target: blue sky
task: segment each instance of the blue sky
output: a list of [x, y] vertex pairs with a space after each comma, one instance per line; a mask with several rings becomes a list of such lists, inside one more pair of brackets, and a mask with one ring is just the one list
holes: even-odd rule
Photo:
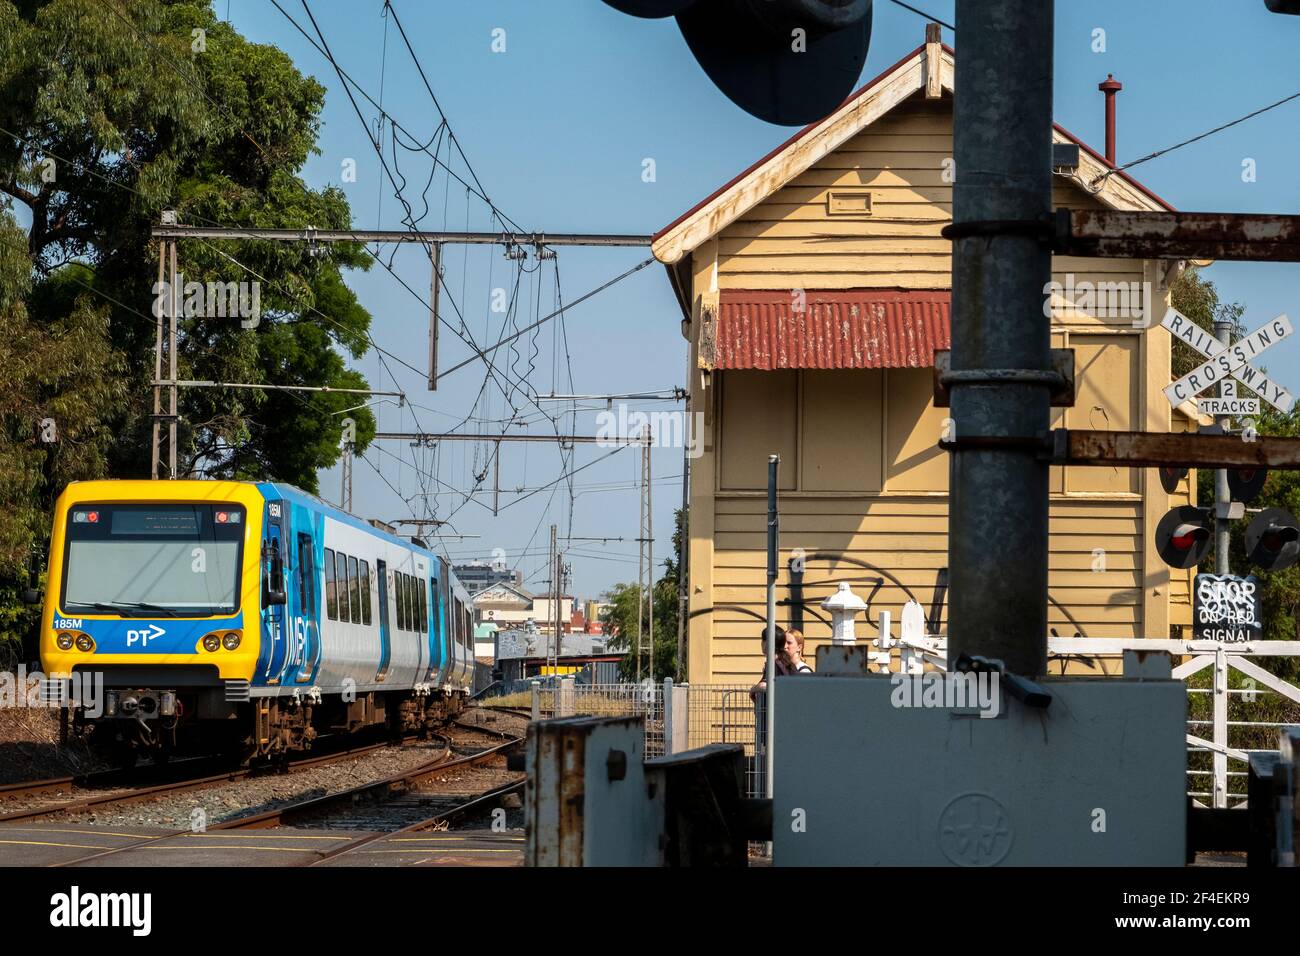
[[[493, 204], [528, 231], [651, 233], [666, 224], [792, 133], [746, 116], [715, 90], [691, 58], [672, 20], [642, 21], [620, 15], [597, 0], [393, 0], [452, 128]], [[1268, 14], [1262, 1], [1066, 2], [1057, 3], [1054, 98], [1057, 122], [1100, 150], [1104, 142], [1103, 99], [1096, 86], [1110, 72], [1126, 86], [1118, 101], [1118, 157], [1121, 163], [1171, 145], [1300, 90], [1300, 18]], [[1180, 210], [1300, 212], [1300, 99], [1262, 116], [1135, 168], [1133, 174]], [[570, 311], [564, 324], [576, 393], [659, 390], [684, 383], [685, 353], [678, 309], [661, 266], [655, 264]], [[366, 517], [423, 516], [423, 491], [444, 492], [433, 511], [443, 518], [455, 507], [454, 531], [482, 537], [441, 542], [452, 558], [490, 558], [497, 547], [541, 589], [549, 522], [570, 527], [569, 488], [537, 493], [493, 516], [490, 509], [417, 476], [413, 449], [388, 441], [356, 465], [354, 510]], [[279, 46], [328, 89], [319, 149], [305, 170], [312, 186], [339, 185], [347, 192], [357, 227], [402, 228], [401, 213], [364, 131], [330, 65], [267, 0], [215, 0], [214, 8], [250, 39]], [[382, 0], [311, 0], [311, 9], [341, 65], [374, 97], [411, 133], [427, 141], [438, 125], [437, 115], [394, 26], [389, 23], [385, 55]], [[623, 537], [626, 541], [573, 543], [574, 592], [590, 598], [619, 581], [636, 579], [637, 454], [627, 450], [576, 474], [572, 535]], [[484, 381], [481, 363], [466, 366], [429, 394], [420, 375], [369, 354], [356, 363], [376, 388], [392, 388], [393, 375], [417, 408], [377, 407], [382, 429], [439, 431], [467, 416]], [[396, 280], [378, 267], [348, 280], [373, 315], [376, 342], [420, 368], [425, 364], [427, 312]], [[1207, 270], [1226, 300], [1243, 302], [1251, 329], [1282, 311], [1300, 318], [1300, 264], [1221, 263]], [[503, 316], [490, 312], [490, 289], [512, 285], [514, 265], [488, 246], [447, 252], [445, 279], [480, 345], [499, 335]], [[557, 269], [567, 302], [646, 258], [642, 249], [560, 249]], [[865, 82], [922, 42], [925, 20], [885, 0], [878, 0]], [[501, 458], [502, 505], [560, 476], [560, 458], [553, 446], [510, 445]], [[495, 229], [486, 206], [440, 174], [433, 181], [425, 229]], [[680, 502], [681, 452], [665, 449], [654, 454], [656, 555], [670, 548], [672, 507]], [[542, 393], [570, 391], [556, 322], [539, 330], [533, 384]], [[456, 490], [469, 488], [485, 449], [459, 442], [440, 453], [437, 476]], [[553, 308], [555, 262], [520, 280], [519, 324]], [[1300, 388], [1300, 344], [1293, 339], [1271, 352], [1271, 371], [1294, 392]], [[393, 268], [427, 299], [429, 266], [417, 247], [402, 248]], [[417, 213], [430, 162], [418, 153], [398, 155]], [[444, 333], [441, 363], [446, 368], [472, 353]], [[478, 414], [499, 420], [506, 402], [490, 385]], [[953, 0], [918, 0], [913, 4], [953, 23]], [[499, 363], [527, 370], [530, 350], [500, 354]], [[338, 500], [338, 469], [322, 475], [323, 495]], [[586, 411], [570, 426], [580, 433], [595, 432], [595, 411]], [[310, 30], [300, 0], [280, 0], [286, 11]], [[608, 452], [590, 446], [576, 451], [579, 467]], [[1242, 161], [1255, 160], [1256, 182], [1242, 182]], [[1105, 30], [1105, 53], [1092, 51], [1096, 29]], [[342, 181], [348, 159], [356, 160], [356, 182]], [[493, 52], [494, 30], [504, 30], [505, 52]], [[642, 181], [645, 159], [654, 159], [654, 182]], [[491, 476], [476, 499], [490, 505]], [[377, 111], [360, 101], [372, 129]], [[943, 38], [960, 52], [960, 42], [945, 28]]]

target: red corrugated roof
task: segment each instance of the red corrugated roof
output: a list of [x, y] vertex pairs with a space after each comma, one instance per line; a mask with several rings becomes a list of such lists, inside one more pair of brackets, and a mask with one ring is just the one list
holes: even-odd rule
[[950, 295], [948, 291], [910, 291], [895, 289], [856, 289], [852, 290], [807, 290], [803, 311], [796, 311], [796, 294], [789, 290], [722, 290], [720, 296], [715, 367], [721, 369], [781, 369], [922, 368], [934, 366], [934, 351], [951, 347]]

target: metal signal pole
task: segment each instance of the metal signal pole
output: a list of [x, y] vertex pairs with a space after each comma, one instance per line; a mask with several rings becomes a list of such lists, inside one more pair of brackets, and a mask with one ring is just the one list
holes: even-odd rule
[[[1228, 473], [1226, 469], [1220, 468], [1215, 471], [1215, 526], [1216, 534], [1215, 573], [1221, 575], [1230, 574], [1230, 521], [1228, 515], [1231, 502], [1231, 495], [1228, 483]], [[1217, 319], [1213, 325], [1217, 339], [1226, 346], [1230, 346], [1234, 323]], [[1230, 421], [1228, 416], [1220, 415], [1215, 419], [1219, 426], [1226, 429]], [[1222, 395], [1225, 384], [1219, 383], [1216, 394]]]
[[[1049, 466], [1037, 454], [1038, 443], [1051, 426], [1050, 388], [1060, 377], [1052, 372], [1050, 322], [1043, 317], [1043, 291], [1051, 280], [1051, 154], [1054, 2], [1045, 0], [958, 0], [955, 11], [962, 44], [955, 84], [953, 223], [943, 234], [953, 240], [952, 273], [953, 302], [951, 370], [946, 376], [955, 431], [950, 468], [949, 564], [951, 605], [948, 668], [964, 653], [1002, 659], [1009, 671], [1030, 677], [1046, 671]], [[1014, 559], [1014, 573], [1004, 565]]]

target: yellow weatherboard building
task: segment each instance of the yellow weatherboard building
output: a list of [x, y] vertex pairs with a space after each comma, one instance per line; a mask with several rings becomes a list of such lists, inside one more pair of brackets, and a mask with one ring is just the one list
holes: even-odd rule
[[[689, 346], [689, 408], [701, 430], [702, 455], [691, 462], [687, 675], [691, 683], [751, 682], [760, 672], [765, 596], [765, 493], [768, 455], [780, 454], [781, 568], [778, 590], [780, 623], [802, 625], [812, 650], [830, 637], [829, 623], [816, 605], [842, 580], [871, 601], [870, 617], [917, 599], [939, 631], [945, 630], [949, 456], [937, 447], [946, 430], [960, 428], [934, 400], [935, 351], [950, 348], [951, 243], [939, 234], [952, 218], [952, 186], [961, 172], [952, 162], [954, 51], [929, 41], [863, 87], [827, 118], [804, 129], [654, 236], [653, 251], [667, 271], [681, 307]], [[1152, 546], [1156, 523], [1171, 506], [1191, 500], [1194, 473], [1170, 496], [1153, 469], [1053, 467], [1051, 476], [1049, 626], [1062, 636], [1167, 638], [1176, 627], [1190, 627], [1190, 571], [1169, 571]], [[1172, 409], [1161, 391], [1170, 383], [1170, 336], [1160, 325], [1181, 262], [1054, 257], [1052, 283], [1044, 291], [1044, 321], [1052, 322], [1052, 346], [1074, 351], [1076, 395], [1073, 407], [1055, 409], [1053, 427], [1164, 432], [1196, 428], [1193, 405]], [[1054, 179], [1054, 207], [1168, 211], [1171, 206], [1103, 158], [1059, 126], [1051, 132], [1062, 158]], [[989, 542], [990, 573], [1016, 574], [1016, 558]]]

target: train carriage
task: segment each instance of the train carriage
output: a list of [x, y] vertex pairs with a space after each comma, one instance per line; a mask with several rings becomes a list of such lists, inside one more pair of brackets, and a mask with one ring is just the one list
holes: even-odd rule
[[386, 725], [393, 733], [426, 728], [459, 712], [471, 685], [473, 666], [468, 596], [443, 559], [424, 548], [284, 484], [181, 480], [79, 482], [69, 486], [56, 504], [41, 641], [42, 666], [46, 673], [103, 678], [102, 712], [74, 709], [74, 726], [112, 744], [127, 761], [143, 750], [162, 758], [192, 742], [269, 757], [308, 747], [318, 735]]

